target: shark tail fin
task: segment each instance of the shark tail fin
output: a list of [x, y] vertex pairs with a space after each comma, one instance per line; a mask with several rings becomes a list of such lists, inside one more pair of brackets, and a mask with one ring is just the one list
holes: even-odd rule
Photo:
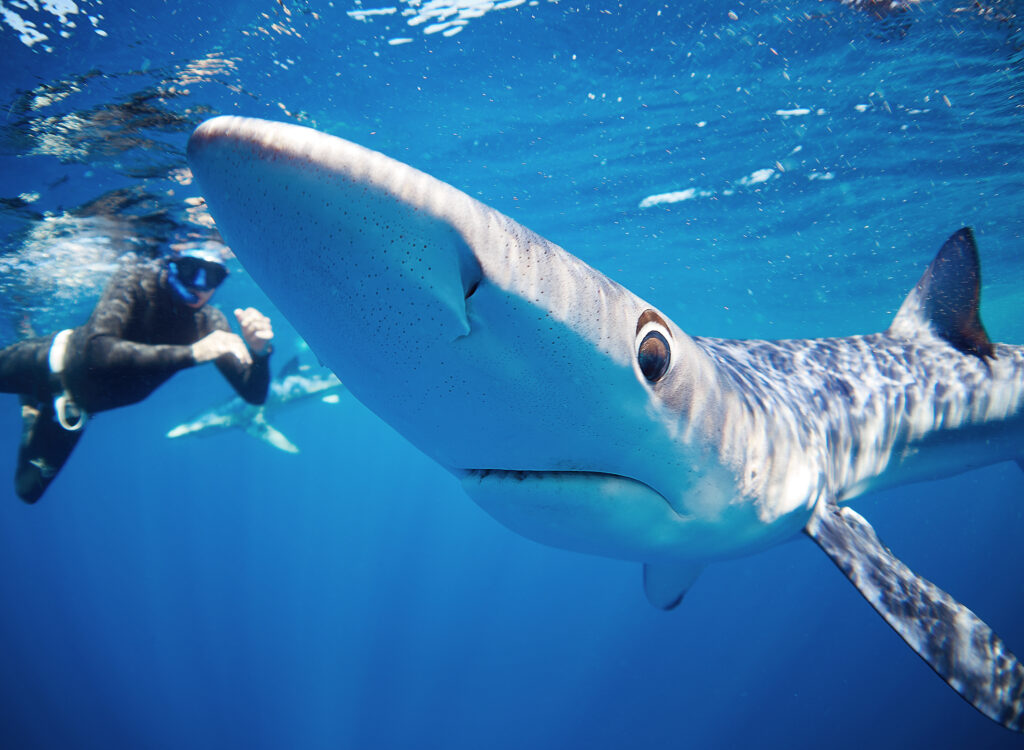
[[246, 429], [249, 434], [267, 443], [273, 447], [288, 453], [299, 453], [299, 448], [292, 443], [286, 436], [268, 423], [261, 409], [254, 417]]
[[868, 522], [849, 507], [840, 509], [834, 502], [821, 502], [805, 530], [885, 620], [947, 683], [980, 712], [1009, 729], [1024, 732], [1024, 667], [990, 628], [972, 612], [933, 584], [915, 574], [884, 546]]
[[645, 564], [643, 569], [645, 594], [652, 605], [664, 610], [671, 610], [680, 604], [689, 589], [705, 566], [702, 564], [688, 563], [680, 564]]
[[938, 336], [963, 353], [977, 356], [983, 359], [994, 357], [994, 348], [980, 319], [980, 263], [973, 233], [969, 227], [964, 227], [949, 237], [914, 288], [904, 301], [888, 330], [893, 335], [912, 338], [923, 328], [929, 328]]

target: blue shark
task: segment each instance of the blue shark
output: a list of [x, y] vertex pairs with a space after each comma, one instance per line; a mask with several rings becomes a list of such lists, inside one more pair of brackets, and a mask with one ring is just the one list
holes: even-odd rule
[[283, 434], [269, 423], [269, 417], [280, 410], [314, 398], [330, 403], [337, 403], [339, 393], [344, 389], [341, 381], [331, 372], [301, 364], [297, 356], [288, 361], [276, 378], [271, 381], [265, 403], [261, 405], [254, 405], [237, 396], [220, 405], [207, 410], [194, 418], [171, 429], [166, 436], [172, 438], [188, 436], [205, 437], [228, 430], [240, 429], [277, 449], [290, 453], [298, 453], [299, 449]]
[[965, 606], [909, 569], [881, 541], [849, 501], [879, 488], [944, 476], [1021, 456], [1024, 431], [1024, 347], [990, 342], [978, 314], [981, 284], [977, 246], [970, 228], [960, 229], [944, 244], [885, 331], [869, 335], [809, 340], [743, 341], [690, 336], [660, 310], [536, 233], [453, 187], [379, 152], [297, 125], [222, 116], [199, 125], [188, 145], [190, 164], [218, 226], [247, 270], [311, 346], [357, 398], [460, 480], [466, 493], [497, 520], [525, 537], [557, 547], [643, 563], [646, 597], [662, 609], [676, 607], [706, 564], [757, 552], [802, 535], [814, 541], [900, 636], [958, 693], [988, 717], [1015, 731], [1024, 730], [1024, 667], [986, 624]]

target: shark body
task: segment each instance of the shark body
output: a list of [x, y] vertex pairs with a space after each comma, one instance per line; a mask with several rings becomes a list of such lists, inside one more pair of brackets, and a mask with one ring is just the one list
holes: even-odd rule
[[309, 365], [300, 365], [298, 358], [294, 356], [282, 369], [279, 375], [271, 381], [265, 403], [261, 405], [254, 405], [237, 396], [220, 405], [205, 411], [196, 417], [173, 428], [167, 434], [168, 439], [188, 436], [205, 437], [228, 430], [240, 429], [277, 449], [291, 453], [298, 453], [300, 449], [270, 423], [269, 418], [278, 411], [314, 398], [330, 403], [336, 401], [343, 388], [341, 381], [330, 371], [314, 371]]
[[752, 553], [804, 533], [815, 541], [904, 640], [974, 707], [1011, 729], [1024, 730], [1024, 668], [978, 616], [895, 559], [860, 515], [842, 504], [870, 490], [1021, 458], [1024, 429], [1024, 347], [990, 343], [978, 316], [980, 281], [977, 251], [969, 228], [950, 237], [885, 332], [866, 336], [792, 341], [735, 341], [690, 336], [653, 306], [557, 246], [469, 196], [405, 164], [338, 138], [293, 125], [224, 116], [202, 124], [189, 141], [189, 160], [220, 229], [241, 261], [328, 367], [340, 374], [353, 394], [458, 478], [471, 498], [507, 527], [541, 543], [644, 563], [645, 592], [655, 605], [672, 608], [708, 562]]

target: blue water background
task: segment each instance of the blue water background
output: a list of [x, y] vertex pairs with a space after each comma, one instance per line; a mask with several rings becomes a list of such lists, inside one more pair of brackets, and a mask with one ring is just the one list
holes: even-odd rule
[[[1024, 172], [1021, 167], [1024, 61], [1015, 5], [926, 2], [883, 20], [837, 2], [549, 3], [492, 9], [449, 37], [398, 13], [358, 20], [358, 3], [80, 5], [66, 20], [3, 0], [49, 38], [27, 45], [9, 25], [0, 29], [0, 100], [7, 109], [0, 153], [0, 198], [28, 196], [0, 213], [4, 245], [0, 332], [9, 343], [27, 323], [41, 331], [82, 322], [119, 253], [150, 248], [121, 213], [86, 222], [72, 209], [114, 189], [141, 189], [174, 218], [146, 236], [155, 243], [196, 233], [184, 209], [195, 187], [173, 180], [191, 124], [215, 112], [303, 122], [383, 151], [448, 181], [543, 234], [656, 304], [690, 333], [770, 338], [855, 334], [882, 330], [945, 237], [967, 223], [977, 232], [983, 263], [983, 316], [993, 339], [1024, 344]], [[1020, 740], [971, 709], [898, 639], [814, 545], [804, 540], [708, 568], [676, 612], [656, 612], [643, 598], [638, 565], [554, 550], [516, 536], [475, 508], [453, 480], [345, 393], [338, 404], [307, 403], [275, 421], [303, 452], [279, 453], [240, 433], [193, 441], [164, 439], [167, 429], [231, 394], [212, 367], [182, 373], [137, 407], [100, 415], [40, 505], [25, 507], [6, 489], [0, 513], [0, 748], [446, 748], [1019, 747]], [[903, 560], [975, 610], [1018, 652], [1024, 652], [1024, 478], [1015, 464], [1001, 464], [949, 479], [865, 497], [856, 505]], [[299, 348], [294, 332], [238, 266], [217, 304], [254, 304], [275, 316], [278, 367]], [[0, 410], [0, 477], [12, 475], [19, 425], [15, 397]], [[150, 100], [187, 123], [131, 125], [125, 101], [154, 90]], [[695, 197], [641, 207], [643, 200], [691, 189]]]

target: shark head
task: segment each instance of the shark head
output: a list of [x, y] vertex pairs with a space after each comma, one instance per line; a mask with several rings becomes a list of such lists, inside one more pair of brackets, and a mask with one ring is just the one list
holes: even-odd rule
[[715, 440], [707, 428], [721, 405], [719, 377], [708, 355], [662, 312], [552, 243], [459, 190], [405, 164], [342, 139], [294, 125], [221, 116], [200, 125], [189, 142], [189, 160], [219, 228], [247, 270], [316, 352], [358, 399], [462, 481], [464, 488], [483, 508], [519, 533], [556, 546], [639, 560], [723, 555], [744, 536], [722, 518], [751, 511], [729, 504], [736, 494], [734, 472], [718, 458]]

